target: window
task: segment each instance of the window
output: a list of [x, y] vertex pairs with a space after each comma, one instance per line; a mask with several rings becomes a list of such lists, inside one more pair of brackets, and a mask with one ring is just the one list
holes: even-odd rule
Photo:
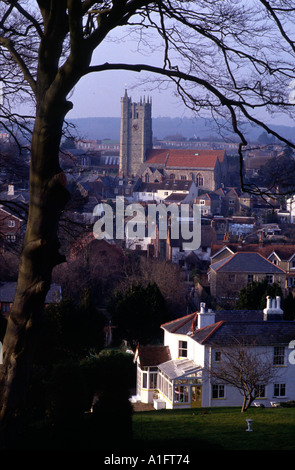
[[279, 397], [287, 396], [286, 395], [286, 385], [283, 383], [275, 383], [274, 386], [274, 396]]
[[196, 181], [196, 185], [199, 186], [203, 186], [204, 182], [203, 177], [201, 174], [197, 174]]
[[248, 274], [247, 281], [249, 284], [253, 283], [254, 279], [254, 275], [252, 274]]
[[175, 402], [184, 403], [188, 403], [189, 399], [188, 386], [185, 386], [181, 385], [179, 386], [175, 386], [174, 391], [174, 400]]
[[8, 227], [15, 227], [15, 221], [13, 220], [8, 220]]
[[16, 236], [14, 235], [6, 235], [6, 238], [7, 242], [11, 243], [10, 242], [14, 243], [16, 240]]
[[285, 347], [277, 346], [279, 347], [274, 347], [274, 351], [273, 362], [274, 365], [284, 365], [285, 363]]
[[265, 390], [265, 385], [263, 384], [259, 384], [255, 386], [256, 390], [257, 396], [259, 398], [264, 398], [266, 397]]
[[268, 274], [267, 273], [266, 278], [268, 284], [273, 284], [274, 280], [273, 276], [272, 274]]
[[225, 386], [220, 384], [215, 384], [213, 385], [212, 386], [212, 398], [224, 398], [225, 396]]
[[8, 303], [2, 303], [1, 306], [1, 311], [4, 312], [9, 312], [10, 310], [10, 304]]
[[142, 375], [142, 388], [147, 388], [147, 378], [148, 376], [147, 372], [143, 372]]
[[221, 358], [221, 352], [219, 351], [215, 351], [215, 355], [214, 358], [215, 362], [220, 362]]
[[157, 389], [157, 376], [158, 378], [157, 369], [158, 371], [157, 367], [150, 367], [150, 372], [149, 377], [150, 381], [149, 386], [150, 389]]
[[205, 200], [200, 200], [200, 205], [205, 205]]
[[187, 357], [187, 350], [188, 346], [187, 345], [187, 341], [179, 341], [178, 350], [178, 356], [181, 357]]

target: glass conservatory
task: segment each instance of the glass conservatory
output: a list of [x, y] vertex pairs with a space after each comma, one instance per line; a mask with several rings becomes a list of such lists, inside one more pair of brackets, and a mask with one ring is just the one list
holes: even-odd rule
[[185, 359], [179, 359], [166, 362], [158, 366], [158, 386], [159, 398], [165, 401], [167, 408], [182, 407], [190, 408], [191, 407], [202, 407], [202, 368], [191, 360]]

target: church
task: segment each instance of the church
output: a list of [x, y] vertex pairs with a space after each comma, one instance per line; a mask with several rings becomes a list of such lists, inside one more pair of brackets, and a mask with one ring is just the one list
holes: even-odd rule
[[152, 99], [141, 99], [139, 103], [133, 103], [126, 90], [121, 100], [121, 119], [120, 142], [119, 176], [124, 178], [139, 177], [145, 182], [159, 182], [167, 179], [186, 180], [194, 181], [199, 190], [206, 191], [216, 191], [222, 184], [227, 185], [228, 166], [227, 157], [225, 150], [181, 149], [153, 149], [152, 120]]

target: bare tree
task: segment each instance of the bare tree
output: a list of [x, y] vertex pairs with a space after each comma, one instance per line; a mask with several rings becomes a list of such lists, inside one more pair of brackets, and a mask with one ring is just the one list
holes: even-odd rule
[[[8, 427], [14, 430], [24, 407], [35, 342], [41, 325], [44, 300], [50, 286], [53, 267], [65, 260], [60, 251], [58, 235], [59, 220], [69, 197], [66, 178], [59, 161], [59, 149], [66, 115], [72, 107], [69, 97], [74, 87], [82, 77], [92, 72], [123, 69], [156, 73], [172, 81], [189, 106], [217, 111], [227, 109], [232, 127], [241, 139], [241, 148], [247, 144], [238, 124], [239, 115], [293, 146], [292, 142], [277, 134], [255, 115], [261, 109], [273, 111], [277, 108], [286, 112], [292, 105], [284, 98], [285, 89], [294, 75], [294, 68], [288, 57], [294, 58], [294, 44], [283, 21], [291, 21], [295, 12], [290, 1], [260, 2], [261, 10], [254, 10], [259, 2], [253, 3], [240, 0], [201, 0], [184, 2], [179, 0], [152, 1], [144, 0], [105, 0], [98, 2], [91, 0], [3, 0], [0, 5], [0, 79], [3, 91], [0, 119], [1, 125], [18, 141], [19, 134], [29, 144], [31, 153], [30, 166], [30, 200], [26, 232], [21, 258], [16, 293], [3, 344], [3, 364], [0, 371], [1, 426], [9, 437]], [[92, 53], [112, 32], [124, 28], [139, 35], [140, 47], [147, 46], [152, 53], [148, 30], [158, 35], [157, 47], [163, 48], [163, 65], [135, 64], [92, 64]], [[31, 104], [32, 112], [24, 115], [14, 111], [25, 100]], [[194, 94], [190, 84], [196, 87]]]
[[212, 384], [223, 384], [228, 385], [238, 390], [243, 398], [241, 412], [245, 412], [257, 397], [263, 396], [262, 392], [268, 383], [274, 379], [278, 373], [277, 368], [274, 367], [272, 359], [267, 352], [257, 345], [255, 340], [250, 342], [244, 339], [240, 340], [236, 338], [232, 338], [231, 345], [223, 346], [217, 349], [220, 355], [220, 361], [213, 363], [206, 363], [205, 370], [209, 376]]

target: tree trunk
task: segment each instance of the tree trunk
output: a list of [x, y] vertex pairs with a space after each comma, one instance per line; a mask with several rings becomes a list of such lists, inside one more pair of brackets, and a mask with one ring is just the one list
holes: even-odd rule
[[243, 398], [243, 402], [241, 410], [241, 413], [245, 412], [247, 409], [247, 397], [244, 393]]
[[57, 234], [60, 215], [69, 197], [69, 193], [66, 189], [66, 177], [59, 165], [59, 148], [62, 132], [63, 121], [66, 111], [66, 103], [52, 107], [54, 113], [38, 112], [33, 132], [31, 151], [30, 184], [30, 201], [26, 232], [21, 256], [17, 286], [14, 302], [8, 319], [7, 328], [3, 344], [3, 364], [0, 368], [0, 443], [4, 440], [11, 446], [11, 440], [16, 438], [25, 404], [36, 341], [41, 326], [45, 299], [50, 286], [53, 267], [64, 260], [59, 253], [59, 244]]

